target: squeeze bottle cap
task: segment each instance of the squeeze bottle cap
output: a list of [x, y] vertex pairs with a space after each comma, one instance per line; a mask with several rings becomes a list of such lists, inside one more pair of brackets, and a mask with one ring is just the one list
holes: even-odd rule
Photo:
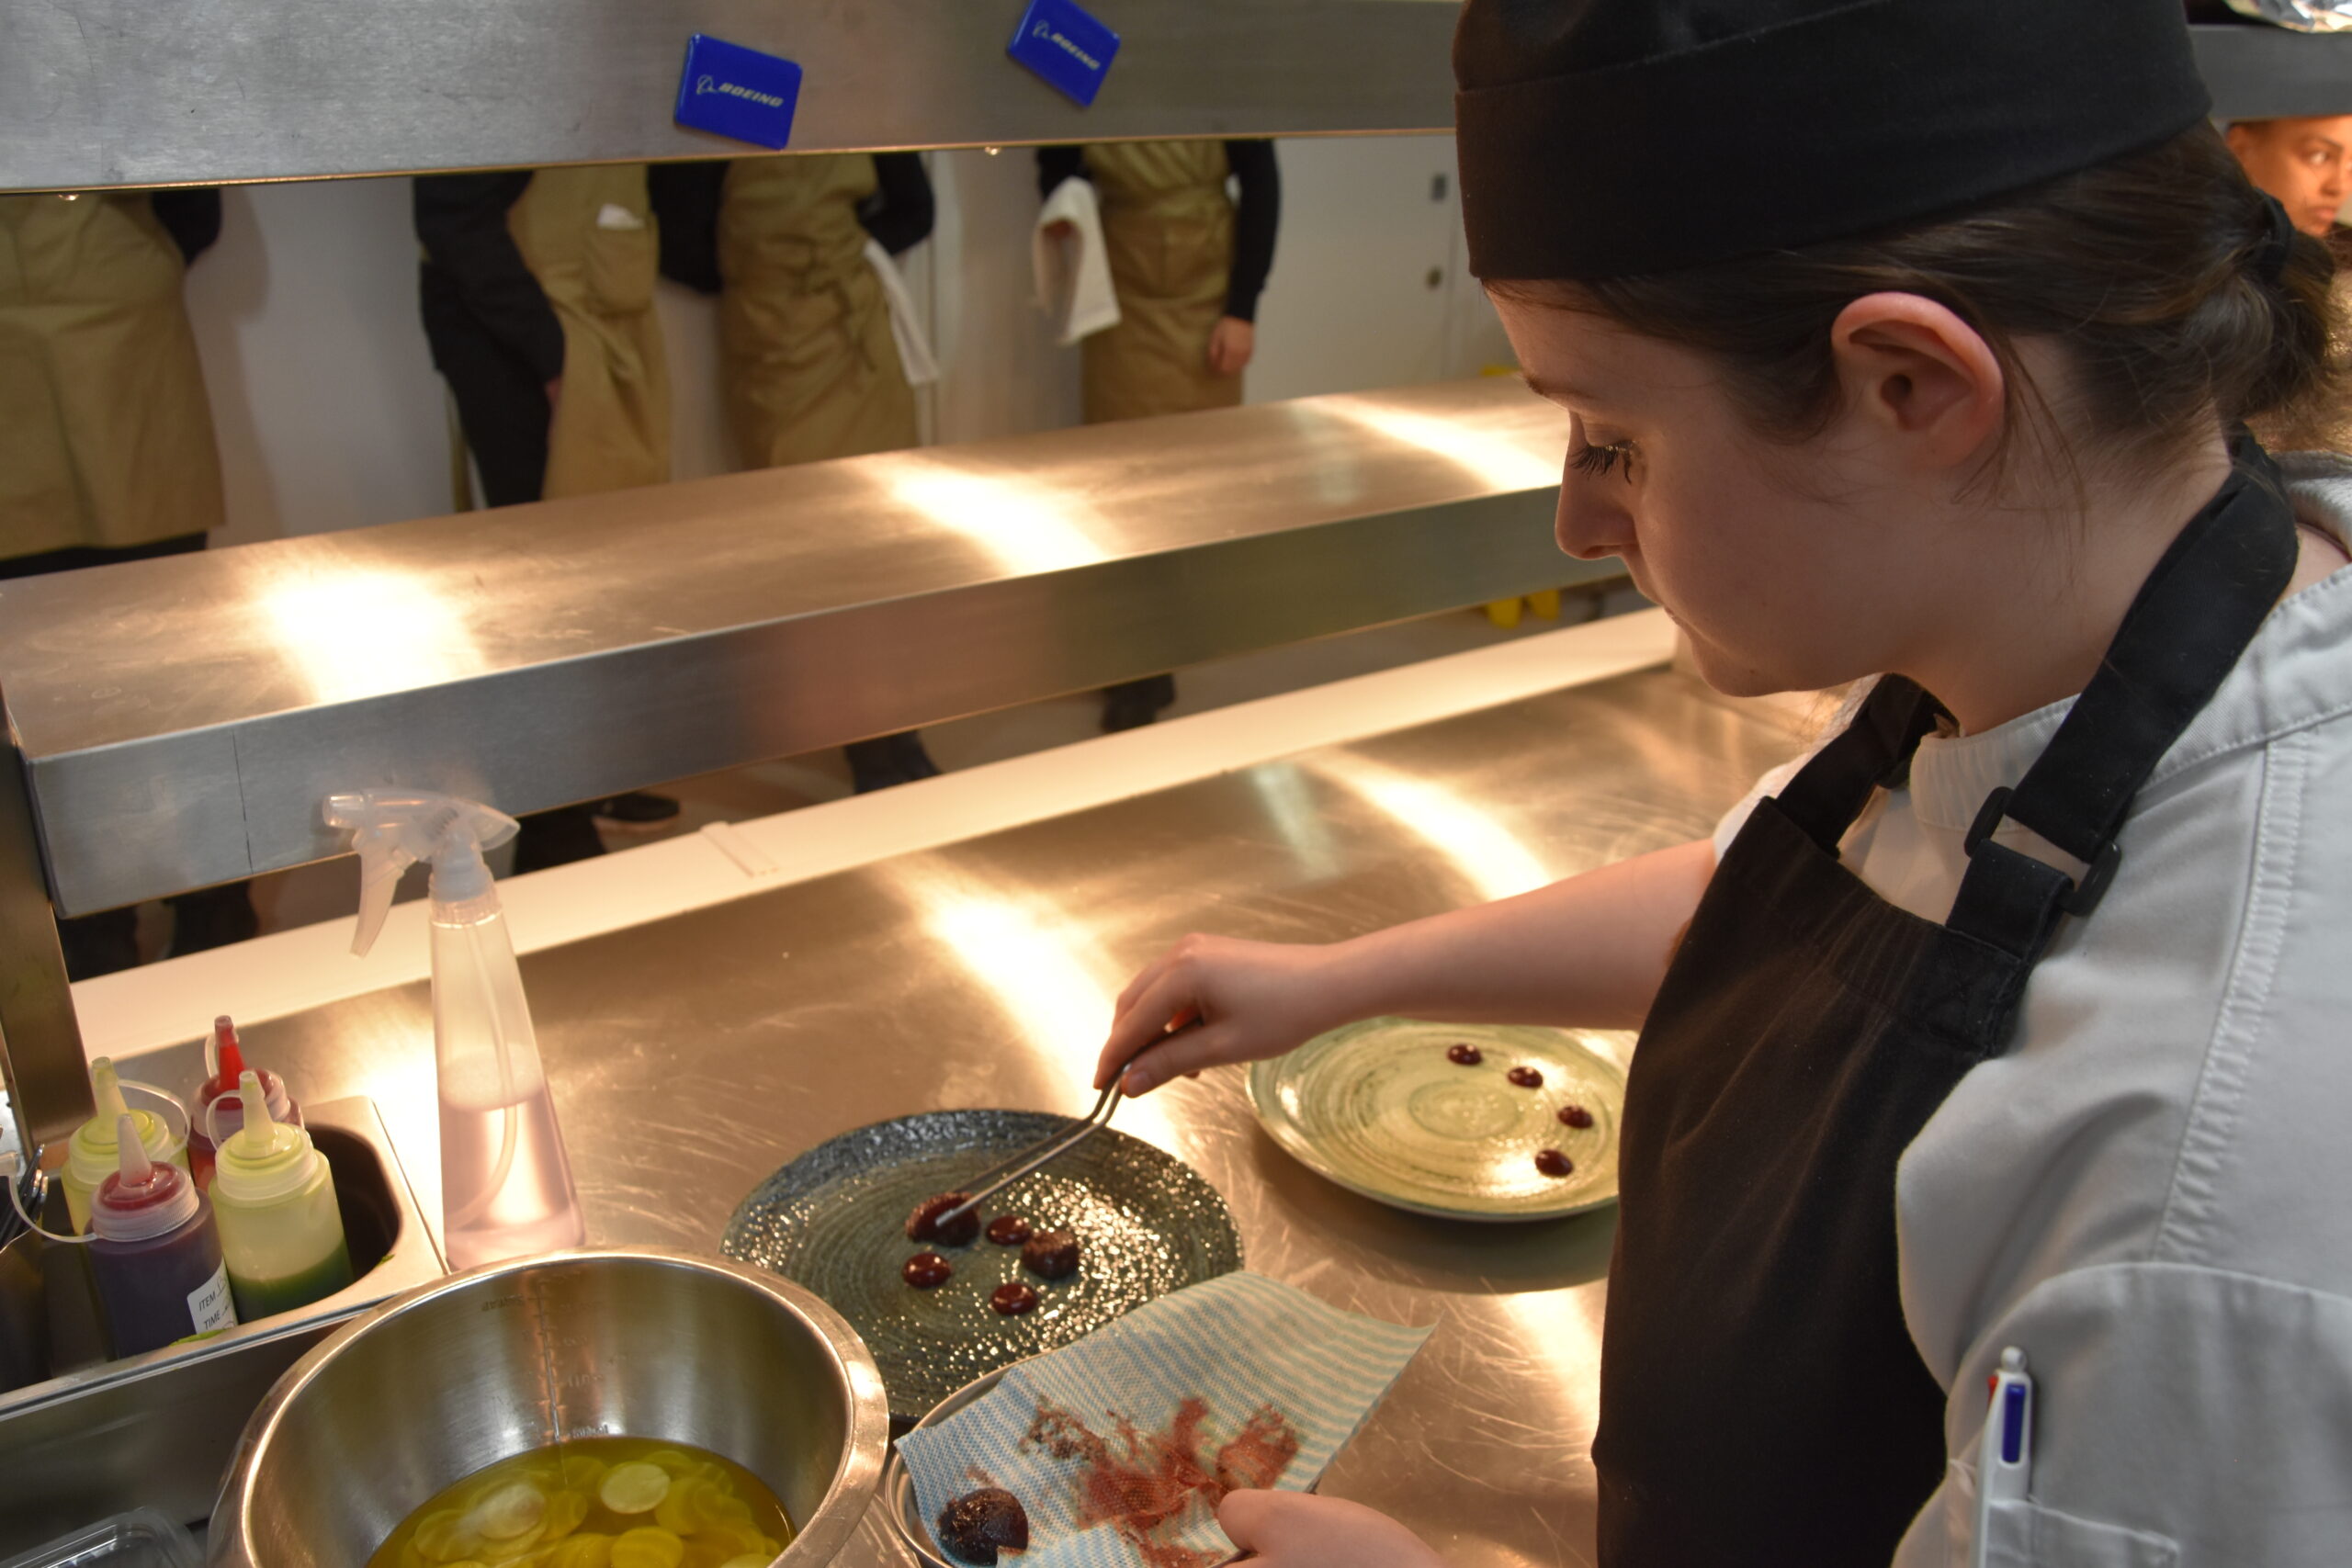
[[274, 1121], [255, 1072], [249, 1068], [243, 1076], [240, 1091], [245, 1111], [243, 1128], [219, 1145], [212, 1188], [216, 1200], [233, 1203], [264, 1203], [297, 1191], [311, 1182], [319, 1158], [309, 1134], [300, 1128]]
[[202, 1090], [203, 1098], [209, 1100], [236, 1090], [244, 1067], [240, 1043], [232, 1019], [227, 1015], [218, 1015], [208, 1041], [207, 1055], [212, 1072]]
[[138, 1142], [130, 1112], [118, 1119], [119, 1169], [101, 1182], [92, 1199], [90, 1231], [102, 1240], [132, 1242], [162, 1235], [183, 1225], [198, 1213], [202, 1201], [190, 1176], [167, 1161], [152, 1161]]
[[96, 1058], [91, 1063], [91, 1077], [96, 1111], [92, 1118], [74, 1131], [69, 1141], [69, 1167], [85, 1186], [93, 1189], [119, 1168], [119, 1127], [126, 1120], [135, 1127], [134, 1142], [151, 1158], [167, 1158], [172, 1155], [173, 1132], [164, 1118], [154, 1111], [130, 1108], [125, 1099], [116, 1067], [108, 1057]]
[[484, 805], [436, 794], [374, 790], [330, 795], [323, 810], [328, 826], [353, 833], [352, 846], [362, 862], [361, 897], [352, 952], [363, 955], [371, 948], [388, 915], [400, 877], [410, 864], [427, 861], [433, 867], [432, 897], [436, 904], [458, 904], [490, 895], [492, 881], [481, 852], [503, 843], [520, 829], [516, 820]]

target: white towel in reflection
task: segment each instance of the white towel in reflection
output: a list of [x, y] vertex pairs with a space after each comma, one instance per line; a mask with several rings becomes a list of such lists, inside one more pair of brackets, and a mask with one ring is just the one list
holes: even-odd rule
[[942, 375], [904, 281], [888, 252], [877, 242], [870, 238], [865, 243], [864, 255], [876, 275], [886, 299], [894, 340], [908, 383], [917, 388], [938, 381]]
[[[1120, 311], [1112, 280], [1095, 192], [1088, 180], [1075, 176], [1063, 180], [1043, 204], [1033, 236], [1033, 261], [1038, 300], [1055, 322], [1057, 342], [1066, 347], [1092, 333], [1119, 324]], [[1061, 220], [1071, 224], [1075, 232], [1058, 237], [1047, 231]]]

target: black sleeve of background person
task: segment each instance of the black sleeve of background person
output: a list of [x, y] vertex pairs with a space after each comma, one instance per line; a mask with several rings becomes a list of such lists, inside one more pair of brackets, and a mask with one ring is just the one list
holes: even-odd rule
[[455, 403], [465, 439], [476, 460], [485, 504], [494, 507], [537, 501], [541, 498], [552, 417], [543, 376], [482, 325], [445, 269], [427, 262], [420, 270], [420, 312], [435, 366], [444, 378]]
[[1084, 164], [1084, 144], [1043, 145], [1035, 150], [1041, 199], [1049, 196], [1064, 180], [1073, 177], [1090, 177]]
[[1238, 186], [1236, 222], [1235, 254], [1230, 270], [1226, 314], [1252, 322], [1260, 296], [1269, 276], [1274, 254], [1281, 206], [1280, 179], [1272, 141], [1264, 140], [1234, 140], [1224, 142], [1228, 161]]
[[717, 294], [723, 285], [718, 261], [716, 231], [729, 160], [650, 164], [648, 173], [650, 204], [658, 220], [660, 270], [664, 276], [705, 294]]
[[894, 257], [931, 236], [936, 217], [933, 190], [918, 152], [888, 152], [873, 154], [877, 182], [876, 192], [860, 204], [857, 216], [865, 230]]
[[562, 375], [564, 343], [560, 320], [521, 256], [507, 226], [508, 210], [527, 186], [533, 171], [516, 170], [487, 174], [420, 175], [413, 179], [413, 223], [429, 267], [439, 271], [469, 310], [487, 332], [528, 365], [543, 384]]
[[191, 263], [218, 240], [222, 223], [222, 201], [218, 187], [192, 187], [155, 191], [151, 197], [153, 210], [181, 253], [185, 263]]

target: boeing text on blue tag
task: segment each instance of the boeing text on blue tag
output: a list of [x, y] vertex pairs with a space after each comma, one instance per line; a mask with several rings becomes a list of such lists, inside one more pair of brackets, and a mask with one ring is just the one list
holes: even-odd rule
[[1007, 49], [1011, 56], [1080, 106], [1091, 106], [1120, 46], [1120, 36], [1069, 0], [1031, 0]]
[[795, 62], [697, 33], [690, 39], [674, 111], [677, 123], [778, 151], [787, 146], [802, 76], [801, 67]]

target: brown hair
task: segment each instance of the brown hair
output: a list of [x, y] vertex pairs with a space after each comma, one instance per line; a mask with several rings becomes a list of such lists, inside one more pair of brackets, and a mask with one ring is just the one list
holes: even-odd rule
[[1765, 436], [1794, 443], [1822, 433], [1839, 412], [1839, 384], [1829, 333], [1837, 316], [1850, 300], [1881, 290], [1916, 294], [1946, 305], [1985, 338], [2007, 373], [2012, 422], [2054, 436], [2048, 409], [2015, 352], [2019, 337], [2056, 339], [2071, 356], [2078, 414], [2099, 452], [2144, 459], [2221, 423], [2334, 406], [2341, 369], [2331, 291], [2335, 263], [2328, 245], [2298, 233], [2275, 280], [2258, 273], [2273, 232], [2267, 204], [2211, 127], [2201, 125], [2164, 144], [1942, 219], [1880, 233], [1657, 275], [1593, 282], [1495, 285], [1499, 292], [1596, 313], [1631, 330], [1713, 355], [1724, 365], [1750, 423]]

